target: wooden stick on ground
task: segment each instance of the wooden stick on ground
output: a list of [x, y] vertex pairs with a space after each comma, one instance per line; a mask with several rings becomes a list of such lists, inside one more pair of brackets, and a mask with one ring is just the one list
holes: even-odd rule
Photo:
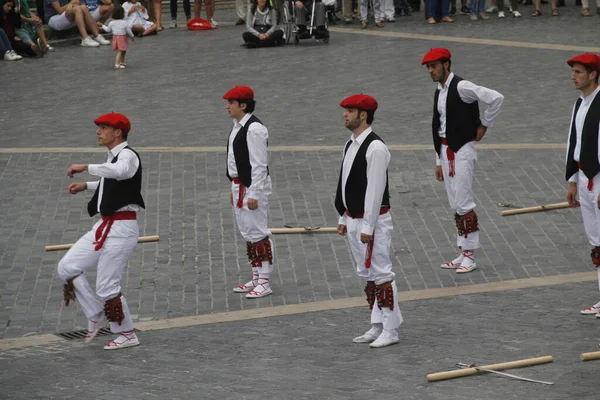
[[[517, 368], [535, 365], [552, 362], [553, 360], [553, 356], [545, 356], [541, 357], [520, 360], [496, 364], [481, 366], [482, 368], [499, 371], [513, 368]], [[466, 368], [455, 370], [428, 374], [425, 378], [430, 382], [449, 379], [485, 373], [474, 368]]]
[[580, 357], [582, 361], [586, 361], [600, 359], [600, 351], [595, 352], [582, 353], [580, 356]]
[[337, 233], [337, 227], [319, 227], [313, 228], [307, 227], [309, 228], [271, 228], [270, 230], [272, 234], [288, 234], [309, 233]]
[[556, 203], [545, 205], [529, 207], [503, 211], [501, 213], [502, 216], [514, 215], [527, 213], [543, 211], [560, 209], [567, 208], [571, 207], [568, 202], [564, 202], [560, 203]]
[[[74, 244], [62, 244], [60, 245], [55, 245], [45, 246], [45, 251], [51, 251], [66, 250], [70, 249], [73, 245]], [[158, 235], [155, 235], [151, 236], [144, 236], [140, 237], [139, 236], [138, 243], [142, 243], [153, 242], [159, 241], [160, 237]]]

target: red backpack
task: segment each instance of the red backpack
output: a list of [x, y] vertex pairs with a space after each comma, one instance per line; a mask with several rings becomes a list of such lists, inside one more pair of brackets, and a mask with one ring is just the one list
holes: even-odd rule
[[209, 21], [199, 18], [194, 18], [187, 22], [188, 31], [189, 30], [205, 30], [214, 29], [210, 23]]

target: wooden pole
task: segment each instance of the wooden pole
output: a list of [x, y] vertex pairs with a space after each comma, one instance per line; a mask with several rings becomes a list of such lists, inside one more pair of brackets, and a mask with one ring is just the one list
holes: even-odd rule
[[567, 208], [571, 207], [568, 202], [564, 202], [560, 203], [556, 203], [545, 205], [529, 207], [503, 211], [501, 213], [502, 216], [514, 215], [527, 213], [543, 211], [560, 209]]
[[[482, 368], [499, 371], [513, 368], [517, 368], [553, 362], [553, 356], [544, 356], [540, 357], [520, 360], [496, 364], [481, 366]], [[441, 372], [429, 374], [426, 377], [427, 381], [431, 382], [436, 381], [450, 379], [484, 373], [486, 373], [475, 368], [466, 368], [457, 370]]]
[[[70, 249], [73, 245], [74, 244], [62, 244], [60, 245], [55, 245], [45, 246], [45, 251], [53, 251], [66, 250]], [[159, 241], [160, 237], [158, 235], [155, 235], [151, 236], [145, 236], [139, 237], [138, 242], [138, 243], [142, 243], [153, 242]]]
[[272, 234], [289, 234], [312, 233], [337, 233], [337, 227], [319, 227], [315, 228], [271, 228], [270, 230]]
[[582, 353], [580, 356], [580, 357], [582, 361], [586, 361], [600, 359], [600, 351], [595, 352]]

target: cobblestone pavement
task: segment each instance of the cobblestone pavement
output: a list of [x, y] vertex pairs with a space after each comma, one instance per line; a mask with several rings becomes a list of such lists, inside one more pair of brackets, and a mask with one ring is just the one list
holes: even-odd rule
[[[372, 349], [365, 345], [352, 344], [351, 339], [368, 328], [368, 307], [216, 324], [141, 333], [139, 347], [108, 352], [101, 349], [107, 337], [100, 337], [86, 347], [79, 341], [64, 342], [49, 346], [16, 349], [0, 355], [0, 398], [13, 399], [189, 399], [363, 399], [367, 398], [436, 400], [451, 399], [493, 400], [520, 399], [560, 400], [569, 399], [597, 399], [595, 379], [590, 379], [597, 371], [597, 361], [580, 362], [579, 353], [598, 350], [598, 320], [592, 316], [582, 316], [578, 313], [590, 285], [586, 283], [433, 299], [424, 301], [400, 302], [405, 321], [400, 330], [400, 344], [382, 349]], [[555, 382], [552, 386], [524, 382], [491, 375], [467, 377], [431, 383], [425, 380], [425, 374], [455, 369], [456, 362], [487, 364], [541, 356], [553, 355], [555, 362], [507, 372], [531, 378]]]
[[[271, 226], [335, 226], [333, 200], [341, 149], [349, 133], [343, 129], [339, 101], [348, 94], [362, 91], [373, 95], [381, 102], [374, 128], [390, 145], [430, 144], [431, 105], [434, 86], [419, 62], [429, 47], [449, 45], [454, 55], [453, 69], [457, 74], [505, 93], [506, 106], [495, 128], [485, 137], [485, 143], [564, 143], [575, 93], [565, 60], [578, 52], [570, 51], [409, 39], [334, 32], [329, 46], [310, 42], [273, 49], [246, 50], [239, 47], [242, 29], [225, 25], [212, 32], [190, 32], [180, 29], [131, 43], [126, 71], [112, 70], [113, 52], [108, 49], [62, 48], [44, 59], [0, 64], [4, 79], [0, 112], [0, 339], [83, 328], [85, 321], [78, 307], [61, 307], [61, 284], [54, 271], [62, 253], [44, 253], [43, 245], [73, 242], [92, 226], [85, 212], [85, 196], [68, 196], [66, 169], [73, 162], [102, 162], [104, 155], [80, 148], [94, 149], [94, 117], [111, 110], [125, 112], [133, 121], [132, 146], [223, 146], [230, 128], [221, 94], [235, 84], [253, 85], [259, 99], [257, 114], [271, 130], [271, 146], [339, 146], [339, 150], [273, 151], [270, 164], [275, 189], [271, 201]], [[142, 152], [147, 210], [139, 218], [143, 235], [161, 234], [160, 243], [139, 245], [132, 259], [122, 288], [138, 321], [360, 296], [363, 284], [356, 278], [345, 240], [334, 235], [277, 236], [275, 240], [278, 262], [274, 277], [274, 296], [248, 302], [230, 290], [249, 276], [227, 200], [229, 186], [223, 174], [225, 153], [182, 148], [183, 152]], [[454, 230], [443, 187], [433, 180], [433, 150], [394, 151], [389, 174], [395, 229], [393, 247], [399, 288], [403, 291], [591, 271], [581, 218], [577, 209], [504, 218], [499, 215], [501, 201], [523, 206], [563, 201], [565, 193], [562, 162], [564, 149], [480, 149], [474, 185], [483, 232], [478, 271], [462, 276], [438, 269], [439, 264], [454, 255]], [[594, 46], [598, 17], [580, 19], [572, 7], [561, 9], [562, 17], [469, 23], [464, 16], [454, 25], [427, 27], [419, 13], [381, 31]], [[35, 151], [39, 148], [61, 148], [62, 152]], [[586, 285], [589, 296], [594, 294], [595, 284]]]

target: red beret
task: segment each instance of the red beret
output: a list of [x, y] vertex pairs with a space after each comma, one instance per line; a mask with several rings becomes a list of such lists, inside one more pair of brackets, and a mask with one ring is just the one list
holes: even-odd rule
[[584, 53], [572, 58], [567, 61], [567, 64], [572, 67], [574, 63], [579, 63], [600, 72], [600, 58], [598, 55], [591, 53]]
[[447, 60], [451, 58], [451, 54], [449, 50], [444, 48], [433, 48], [428, 52], [426, 53], [422, 60], [422, 65], [425, 65], [426, 63], [443, 60]]
[[227, 100], [250, 100], [254, 99], [254, 95], [253, 91], [250, 87], [246, 86], [236, 86], [223, 95], [223, 98]]
[[112, 127], [117, 129], [121, 129], [123, 133], [127, 134], [131, 128], [131, 123], [125, 115], [118, 113], [110, 112], [112, 113], [105, 114], [95, 119], [94, 122], [97, 125], [104, 125]]
[[355, 94], [348, 97], [341, 102], [340, 106], [344, 108], [355, 108], [367, 111], [375, 111], [378, 106], [376, 99], [368, 95], [362, 94]]

